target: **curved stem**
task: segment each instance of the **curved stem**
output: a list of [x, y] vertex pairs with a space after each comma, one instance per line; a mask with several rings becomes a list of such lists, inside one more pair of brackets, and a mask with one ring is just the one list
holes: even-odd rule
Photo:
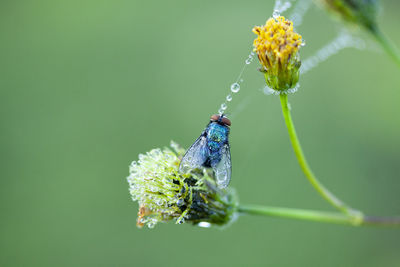
[[341, 213], [335, 212], [328, 212], [311, 210], [299, 209], [276, 207], [265, 206], [255, 205], [242, 205], [238, 207], [238, 211], [243, 214], [254, 215], [260, 215], [274, 217], [279, 217], [302, 220], [320, 222], [338, 224], [357, 226], [367, 226], [390, 227], [400, 227], [400, 217], [380, 217], [362, 216], [357, 218], [345, 215]]
[[375, 26], [368, 29], [369, 31], [380, 45], [383, 49], [400, 68], [400, 54], [396, 46], [380, 31], [378, 27]]
[[281, 94], [280, 97], [283, 115], [285, 120], [292, 146], [301, 168], [306, 177], [314, 188], [315, 188], [320, 195], [333, 206], [345, 214], [350, 215], [354, 217], [359, 217], [363, 215], [360, 211], [354, 210], [348, 206], [322, 185], [322, 183], [316, 178], [307, 162], [296, 133], [295, 128], [293, 123], [288, 105], [287, 94]]

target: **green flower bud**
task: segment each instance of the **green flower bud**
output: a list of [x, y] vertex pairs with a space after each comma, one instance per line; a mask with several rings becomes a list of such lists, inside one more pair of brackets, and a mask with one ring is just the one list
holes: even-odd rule
[[317, 0], [317, 2], [321, 3], [329, 10], [341, 17], [344, 21], [364, 27], [370, 30], [374, 29], [376, 26], [376, 18], [378, 7], [378, 0]]
[[132, 162], [130, 169], [130, 174], [127, 178], [133, 200], [139, 202], [139, 210], [137, 224], [138, 228], [146, 225], [152, 229], [157, 223], [174, 220], [179, 224], [186, 222], [202, 226], [217, 225], [225, 225], [230, 222], [236, 217], [237, 203], [235, 194], [232, 190], [226, 189], [219, 189], [216, 184], [213, 174], [210, 170], [196, 170], [186, 174], [178, 173], [180, 160], [185, 151], [172, 141], [171, 146], [173, 150], [167, 148], [163, 149], [153, 149], [145, 155], [139, 155], [139, 161]]

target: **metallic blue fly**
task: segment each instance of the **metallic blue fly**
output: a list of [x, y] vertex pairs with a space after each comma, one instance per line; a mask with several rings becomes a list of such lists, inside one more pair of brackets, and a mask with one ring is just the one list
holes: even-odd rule
[[231, 163], [230, 148], [228, 138], [231, 124], [230, 120], [223, 115], [212, 115], [209, 123], [198, 139], [197, 139], [187, 151], [183, 157], [179, 167], [179, 170], [184, 173], [196, 168], [209, 167], [213, 169], [218, 187], [225, 188], [229, 183], [231, 176]]

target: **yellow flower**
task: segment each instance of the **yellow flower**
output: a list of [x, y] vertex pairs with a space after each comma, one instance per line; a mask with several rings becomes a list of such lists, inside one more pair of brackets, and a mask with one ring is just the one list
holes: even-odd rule
[[286, 19], [282, 16], [275, 18], [271, 18], [262, 26], [257, 26], [253, 28], [253, 31], [257, 36], [253, 43], [254, 49], [258, 56], [260, 62], [263, 68], [262, 70], [265, 74], [266, 82], [269, 87], [280, 92], [286, 92], [287, 90], [295, 87], [299, 79], [299, 70], [301, 63], [299, 57], [299, 50], [302, 44], [302, 37], [294, 31], [292, 22]]

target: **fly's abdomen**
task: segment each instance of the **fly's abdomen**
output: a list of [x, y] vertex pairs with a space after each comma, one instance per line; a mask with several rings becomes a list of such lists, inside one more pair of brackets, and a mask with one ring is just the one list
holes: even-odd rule
[[223, 144], [213, 141], [209, 140], [211, 141], [208, 141], [209, 154], [208, 157], [210, 162], [210, 166], [212, 166], [213, 163], [218, 163], [221, 159], [221, 155], [220, 151]]

